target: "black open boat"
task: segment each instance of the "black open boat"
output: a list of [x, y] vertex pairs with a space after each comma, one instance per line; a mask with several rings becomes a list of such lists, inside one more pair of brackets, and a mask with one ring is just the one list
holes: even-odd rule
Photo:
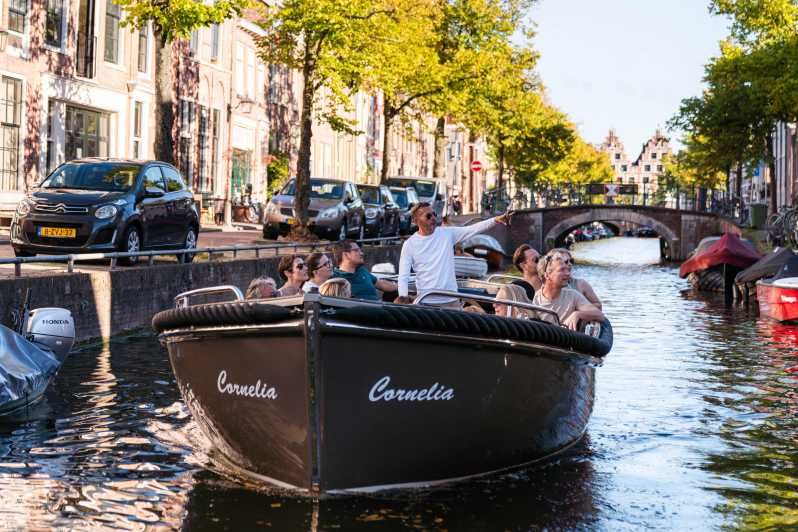
[[[189, 297], [207, 290], [198, 290], [176, 297], [177, 308], [158, 313], [152, 321], [168, 351], [179, 388], [190, 411], [217, 451], [215, 458], [247, 480], [267, 483], [317, 496], [330, 493], [430, 486], [522, 466], [553, 456], [578, 441], [584, 435], [594, 402], [595, 370], [612, 347], [612, 329], [606, 321], [598, 338], [536, 320], [524, 320], [413, 305], [395, 305], [307, 294], [301, 297], [188, 305]], [[493, 301], [491, 297], [469, 294], [471, 298]], [[227, 287], [242, 299], [236, 287]]]

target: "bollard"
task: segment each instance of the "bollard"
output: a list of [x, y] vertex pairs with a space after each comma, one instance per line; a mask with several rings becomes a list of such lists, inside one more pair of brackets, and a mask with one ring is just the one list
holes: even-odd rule
[[70, 255], [68, 262], [68, 273], [73, 273], [74, 271], [74, 258]]
[[155, 257], [154, 255], [150, 255], [148, 258], [148, 266], [153, 266], [155, 261]]
[[16, 277], [20, 277], [21, 275], [21, 262], [15, 262], [14, 266], [15, 268], [15, 275]]

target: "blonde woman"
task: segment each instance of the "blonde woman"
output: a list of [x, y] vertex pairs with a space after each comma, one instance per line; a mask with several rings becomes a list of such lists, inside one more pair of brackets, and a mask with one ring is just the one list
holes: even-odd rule
[[245, 296], [247, 300], [256, 299], [262, 299], [275, 297], [277, 292], [276, 283], [274, 279], [270, 277], [260, 277], [253, 279], [249, 285]]
[[[600, 310], [602, 309], [602, 304], [589, 282], [584, 279], [574, 277], [571, 275], [569, 279], [567, 287], [581, 293], [586, 299]], [[574, 264], [571, 253], [566, 248], [555, 248], [547, 253], [554, 259], [569, 265], [572, 269]]]
[[[518, 285], [512, 284], [506, 284], [501, 286], [496, 294], [495, 298], [514, 302], [532, 304], [528, 298], [524, 289]], [[496, 316], [524, 319], [529, 319], [530, 315], [530, 311], [516, 306], [512, 306], [501, 303], [494, 303], [493, 305]]]
[[334, 278], [326, 281], [319, 288], [319, 294], [323, 296], [346, 298], [351, 298], [351, 285], [347, 280], [340, 278]]

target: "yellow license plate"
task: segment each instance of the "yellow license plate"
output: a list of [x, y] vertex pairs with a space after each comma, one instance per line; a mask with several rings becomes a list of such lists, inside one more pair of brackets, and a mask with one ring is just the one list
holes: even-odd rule
[[76, 228], [67, 228], [45, 227], [39, 227], [39, 235], [44, 237], [63, 238], [76, 238]]
[[296, 219], [292, 217], [286, 217], [286, 223], [289, 225], [293, 225], [296, 223]]

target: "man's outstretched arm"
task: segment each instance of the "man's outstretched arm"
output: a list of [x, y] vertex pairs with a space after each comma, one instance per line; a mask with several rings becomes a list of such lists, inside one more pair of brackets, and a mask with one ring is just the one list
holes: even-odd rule
[[499, 224], [507, 226], [509, 224], [510, 216], [510, 212], [505, 213], [505, 214], [491, 218], [469, 226], [457, 227], [450, 227], [455, 239], [455, 243], [459, 243], [471, 237], [484, 232]]

